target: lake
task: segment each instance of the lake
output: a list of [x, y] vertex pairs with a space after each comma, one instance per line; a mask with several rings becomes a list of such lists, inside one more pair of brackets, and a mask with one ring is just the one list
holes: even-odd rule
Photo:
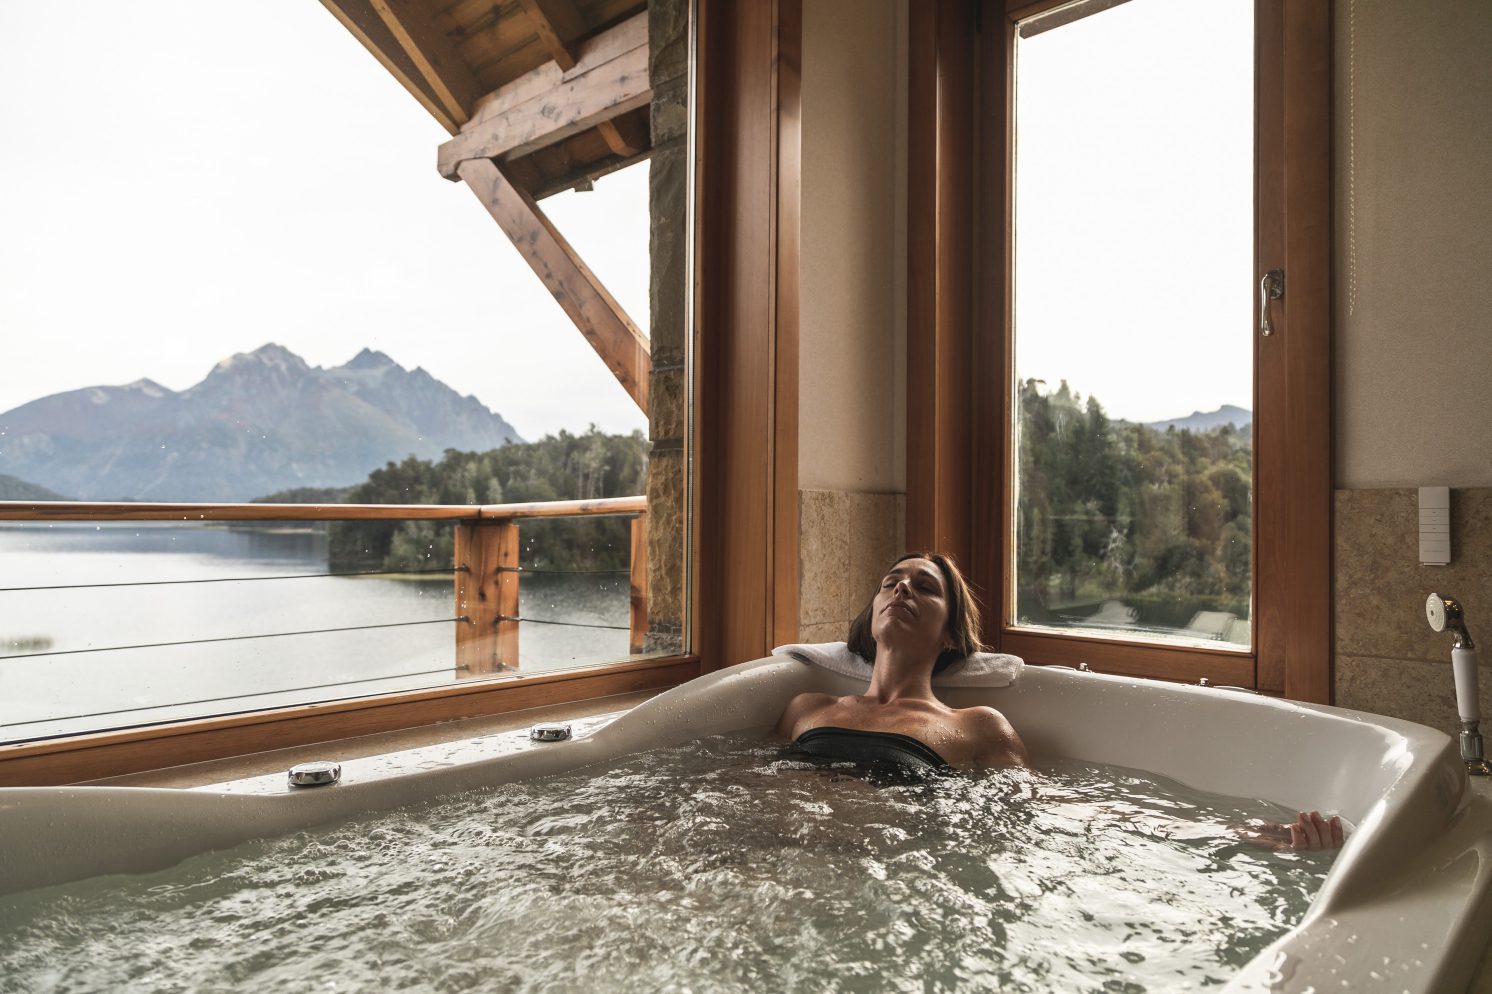
[[[455, 612], [452, 576], [303, 576], [328, 573], [325, 531], [306, 529], [259, 530], [195, 523], [61, 524], [0, 524], [0, 658], [0, 743], [451, 684], [461, 679], [454, 669]], [[524, 574], [520, 588], [521, 617], [612, 627], [594, 628], [524, 622], [520, 626], [520, 671], [536, 672], [597, 664], [628, 656], [629, 579], [625, 572], [584, 575]], [[319, 634], [278, 634], [372, 625], [397, 626]], [[78, 589], [15, 589], [141, 583], [146, 586], [95, 586]]]

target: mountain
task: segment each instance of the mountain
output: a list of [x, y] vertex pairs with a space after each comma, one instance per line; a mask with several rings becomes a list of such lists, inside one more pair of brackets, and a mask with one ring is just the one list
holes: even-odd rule
[[10, 475], [0, 474], [0, 500], [37, 501], [57, 501], [67, 499], [46, 488], [35, 485]]
[[365, 349], [342, 367], [313, 367], [285, 347], [272, 344], [220, 361], [199, 384], [177, 393], [146, 378], [124, 386], [91, 387], [48, 396], [0, 414], [0, 470], [83, 500], [240, 501], [289, 488], [341, 486], [363, 481], [371, 470], [407, 456], [438, 457], [446, 448], [479, 451], [522, 440], [508, 422], [472, 397], [460, 395], [422, 369], [407, 370], [385, 354]]
[[1163, 432], [1172, 427], [1178, 430], [1189, 430], [1193, 432], [1201, 432], [1211, 430], [1229, 423], [1238, 429], [1251, 424], [1252, 416], [1250, 411], [1231, 405], [1225, 405], [1214, 411], [1208, 412], [1197, 411], [1186, 417], [1164, 421], [1148, 423], [1147, 427]]

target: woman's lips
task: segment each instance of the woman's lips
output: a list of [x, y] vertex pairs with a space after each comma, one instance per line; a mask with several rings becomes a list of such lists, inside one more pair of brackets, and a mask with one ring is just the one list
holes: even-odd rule
[[895, 609], [910, 617], [915, 613], [911, 608], [907, 602], [901, 601], [892, 601], [882, 610], [888, 613]]

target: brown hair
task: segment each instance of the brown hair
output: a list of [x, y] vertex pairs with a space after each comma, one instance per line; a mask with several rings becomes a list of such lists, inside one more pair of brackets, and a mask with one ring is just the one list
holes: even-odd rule
[[[927, 552], [910, 552], [898, 558], [887, 571], [907, 560], [921, 558], [934, 563], [942, 574], [947, 592], [948, 610], [947, 633], [953, 643], [952, 647], [940, 653], [933, 667], [933, 674], [939, 673], [953, 664], [982, 649], [980, 613], [966, 581], [953, 559], [945, 554]], [[848, 649], [868, 662], [875, 663], [876, 644], [871, 634], [871, 620], [875, 594], [851, 624], [848, 639]]]

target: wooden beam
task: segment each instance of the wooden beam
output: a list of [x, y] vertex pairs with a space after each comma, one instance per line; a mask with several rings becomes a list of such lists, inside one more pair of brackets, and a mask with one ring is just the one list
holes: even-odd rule
[[338, 20], [384, 67], [449, 133], [456, 134], [464, 121], [455, 118], [429, 88], [422, 75], [413, 64], [388, 27], [372, 7], [371, 0], [322, 0], [323, 4]]
[[702, 108], [697, 112], [700, 196], [696, 256], [700, 329], [696, 389], [697, 539], [691, 617], [693, 645], [699, 646], [707, 671], [766, 655], [775, 644], [796, 638], [798, 549], [797, 512], [799, 218], [801, 196], [799, 86], [801, 0], [743, 3], [721, 0], [698, 5]]
[[648, 517], [644, 514], [632, 519], [630, 527], [629, 600], [629, 652], [635, 655], [644, 653], [648, 628]]
[[588, 38], [579, 45], [579, 60], [575, 68], [567, 73], [551, 62], [547, 62], [526, 73], [515, 77], [479, 99], [473, 117], [472, 126], [507, 113], [517, 106], [553, 89], [566, 79], [581, 75], [638, 47], [648, 45], [648, 30], [645, 12], [636, 15], [595, 36]]
[[[583, 181], [592, 181], [647, 159], [651, 156], [651, 149], [634, 156], [626, 158], [613, 157], [594, 163], [589, 163], [566, 174], [555, 177], [545, 177], [538, 180], [533, 184], [521, 184], [539, 201], [557, 193], [573, 188]], [[529, 160], [517, 160], [524, 163]]]
[[479, 505], [288, 504], [249, 503], [230, 504], [54, 501], [0, 501], [0, 521], [193, 521], [277, 521], [430, 520], [508, 520], [547, 517], [575, 517], [645, 513], [648, 507], [646, 496], [637, 496]]
[[449, 37], [437, 22], [433, 11], [413, 0], [372, 0], [374, 8], [430, 88], [450, 118], [458, 124], [465, 124], [469, 119], [480, 90], [470, 69], [457, 53]]
[[587, 31], [585, 21], [572, 0], [519, 0], [519, 4], [552, 57], [562, 70], [568, 71], [574, 68], [578, 61], [577, 39]]
[[634, 155], [642, 149], [633, 145], [622, 135], [615, 121], [605, 121], [596, 125], [596, 129], [601, 135], [610, 149], [619, 156], [629, 156]]
[[512, 182], [499, 165], [489, 159], [477, 158], [459, 163], [459, 174], [518, 250], [643, 412], [648, 412], [650, 352], [649, 341], [535, 203], [535, 199]]
[[454, 586], [456, 621], [455, 628], [457, 679], [487, 676], [517, 668], [518, 622], [509, 620], [518, 616], [518, 560], [519, 526], [516, 522], [474, 520], [457, 523], [454, 538], [455, 582]]
[[910, 5], [909, 26], [907, 233], [907, 447], [906, 540], [909, 548], [941, 551], [969, 564], [972, 503], [970, 496], [971, 466], [985, 457], [972, 450], [973, 375], [972, 358], [974, 272], [972, 209], [975, 191], [973, 170], [975, 122], [973, 110], [975, 16], [971, 0]]
[[1287, 288], [1281, 333], [1268, 339], [1255, 335], [1260, 352], [1285, 351], [1284, 418], [1290, 436], [1280, 461], [1281, 475], [1292, 483], [1285, 509], [1285, 542], [1291, 550], [1291, 566], [1285, 575], [1270, 578], [1282, 586], [1278, 599], [1285, 627], [1284, 695], [1291, 699], [1329, 705], [1333, 690], [1333, 602], [1332, 537], [1333, 517], [1331, 244], [1332, 224], [1331, 166], [1332, 48], [1330, 5], [1293, 0], [1283, 5], [1283, 240]]
[[584, 44], [578, 64], [566, 74], [550, 63], [512, 82], [485, 99], [481, 111], [451, 140], [440, 146], [437, 165], [442, 176], [455, 181], [462, 163], [473, 159], [517, 158], [650, 103], [646, 14], [642, 13]]

